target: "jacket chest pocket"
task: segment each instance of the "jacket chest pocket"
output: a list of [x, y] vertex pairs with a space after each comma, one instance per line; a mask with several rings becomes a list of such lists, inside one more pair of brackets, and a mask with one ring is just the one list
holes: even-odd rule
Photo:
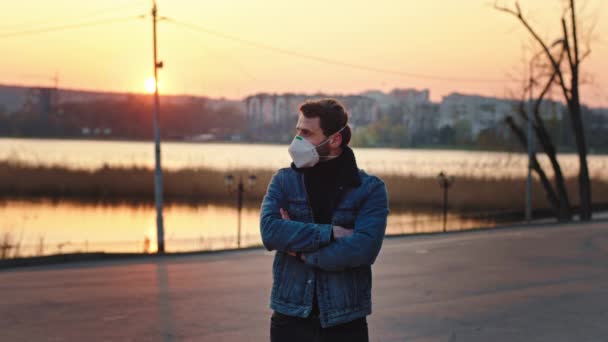
[[295, 221], [309, 223], [313, 221], [311, 216], [310, 209], [306, 201], [300, 200], [293, 200], [289, 201], [286, 208], [290, 219]]

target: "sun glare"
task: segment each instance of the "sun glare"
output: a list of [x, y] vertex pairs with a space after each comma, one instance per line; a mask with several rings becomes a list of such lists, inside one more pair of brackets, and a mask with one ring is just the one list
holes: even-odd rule
[[149, 93], [154, 93], [155, 91], [155, 81], [154, 77], [150, 77], [145, 80], [145, 84], [144, 84], [146, 92]]

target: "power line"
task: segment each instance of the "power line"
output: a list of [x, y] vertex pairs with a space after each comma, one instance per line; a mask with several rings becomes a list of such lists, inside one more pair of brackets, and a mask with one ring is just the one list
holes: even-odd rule
[[258, 48], [267, 50], [304, 59], [312, 60], [323, 63], [356, 69], [374, 72], [408, 77], [413, 78], [447, 81], [452, 81], [476, 83], [509, 83], [513, 80], [499, 79], [469, 78], [446, 77], [434, 75], [406, 72], [375, 67], [351, 63], [343, 62], [336, 60], [323, 57], [306, 54], [273, 46], [266, 44], [252, 41], [206, 28], [201, 26], [169, 18], [165, 18], [168, 22], [196, 31], [212, 35], [225, 39], [235, 41], [240, 43]]
[[119, 6], [115, 6], [98, 10], [91, 12], [86, 13], [82, 15], [74, 15], [68, 18], [65, 18], [61, 20], [52, 20], [55, 22], [43, 25], [40, 25], [40, 23], [32, 23], [24, 25], [16, 25], [6, 26], [0, 27], [0, 30], [7, 31], [17, 31], [30, 30], [37, 29], [41, 27], [46, 27], [54, 25], [54, 23], [73, 19], [77, 18], [82, 19], [92, 19], [106, 13], [111, 12], [138, 7], [145, 3], [150, 2], [146, 0]]
[[[205, 45], [205, 53], [207, 53], [216, 59], [216, 60], [226, 62], [234, 67], [233, 71], [239, 72], [247, 78], [254, 81], [261, 81], [257, 77], [247, 70], [237, 61], [233, 58], [216, 50], [214, 50], [209, 46]], [[196, 36], [196, 38], [203, 40], [201, 36]]]
[[145, 16], [141, 15], [139, 16], [132, 16], [119, 18], [115, 18], [82, 23], [50, 27], [12, 32], [0, 34], [0, 38], [6, 38], [44, 33], [60, 31], [78, 28], [95, 26], [125, 21], [141, 18]]

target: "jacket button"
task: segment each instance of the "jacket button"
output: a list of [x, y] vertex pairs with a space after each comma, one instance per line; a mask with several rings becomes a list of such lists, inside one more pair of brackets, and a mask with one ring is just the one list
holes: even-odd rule
[[313, 283], [312, 282], [312, 280], [310, 279], [306, 282], [309, 284]]

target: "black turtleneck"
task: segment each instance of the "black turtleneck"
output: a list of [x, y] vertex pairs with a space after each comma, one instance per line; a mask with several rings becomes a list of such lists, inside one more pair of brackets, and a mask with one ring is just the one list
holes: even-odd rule
[[313, 214], [315, 223], [326, 224], [331, 223], [333, 211], [338, 194], [338, 180], [342, 154], [334, 159], [322, 162], [304, 171], [304, 178], [306, 188]]

